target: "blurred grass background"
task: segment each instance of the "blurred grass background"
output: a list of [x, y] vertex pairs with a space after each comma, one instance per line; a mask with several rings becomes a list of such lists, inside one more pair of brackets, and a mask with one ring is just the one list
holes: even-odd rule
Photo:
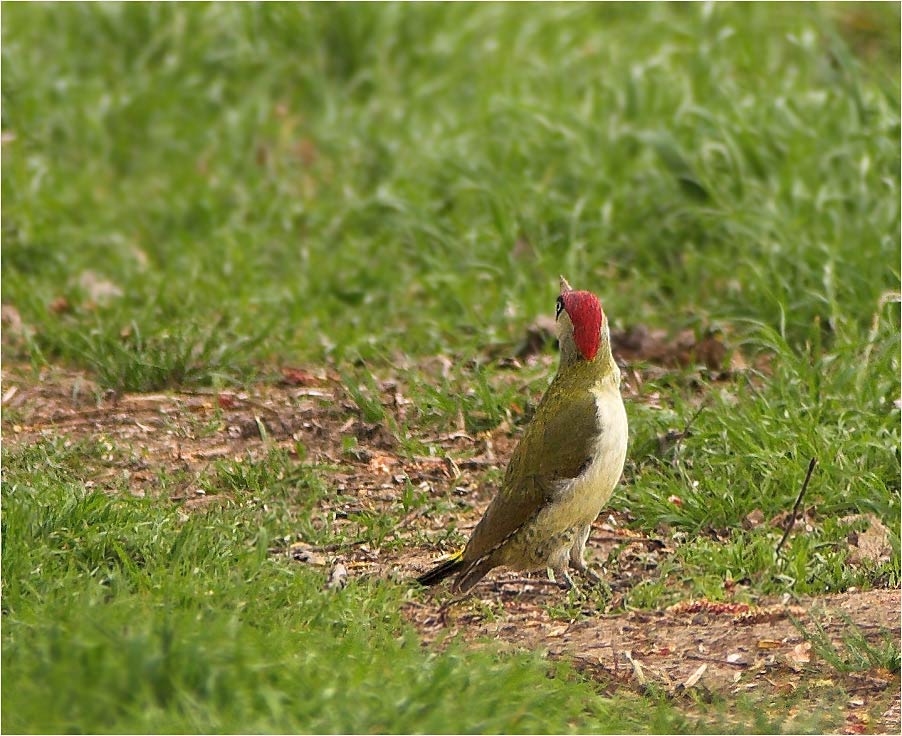
[[[767, 324], [800, 346], [819, 320], [827, 340], [861, 345], [883, 292], [898, 285], [898, 7], [891, 4], [769, 5], [490, 4], [276, 5], [143, 5], [9, 6], [3, 13], [3, 295], [38, 332], [24, 351], [35, 360], [67, 360], [93, 369], [110, 385], [137, 389], [246, 373], [266, 358], [390, 360], [394, 354], [470, 353], [490, 342], [514, 339], [553, 303], [558, 272], [600, 293], [614, 325], [647, 324], [671, 329], [723, 321]], [[99, 281], [123, 292], [98, 304], [89, 287]]]
[[[497, 426], [525, 391], [466, 363], [496, 345], [510, 352], [538, 316], [552, 313], [558, 274], [599, 293], [615, 328], [723, 329], [744, 352], [771, 355], [767, 374], [713, 388], [677, 463], [657, 442], [695, 413], [697, 402], [673, 376], [643, 387], [660, 395], [660, 407], [630, 402], [631, 446], [626, 483], [612, 503], [648, 531], [663, 524], [686, 539], [666, 566], [633, 589], [629, 605], [655, 608], [686, 594], [724, 596], [723, 579], [745, 580], [751, 594], [807, 594], [899, 584], [899, 312], [888, 292], [899, 289], [899, 8], [898, 4], [47, 4], [6, 4], [2, 12], [2, 300], [26, 325], [5, 324], [3, 358], [9, 363], [64, 364], [87, 369], [105, 388], [136, 390], [267, 378], [273, 365], [329, 362], [350, 376], [403, 369], [415, 405], [404, 437], [458, 416]], [[234, 507], [183, 523], [168, 505], [85, 491], [96, 448], [61, 440], [3, 452], [3, 647], [5, 723], [26, 731], [581, 731], [814, 730], [836, 727], [827, 704], [807, 711], [797, 696], [768, 705], [716, 702], [689, 715], [659, 697], [600, 694], [592, 681], [534, 658], [455, 648], [441, 654], [424, 651], [397, 611], [405, 591], [391, 583], [354, 582], [339, 595], [323, 591], [319, 572], [286, 567], [264, 554], [269, 543], [308, 523], [315, 499], [332, 492], [328, 472], [272, 457], [238, 465]], [[791, 538], [783, 567], [774, 574], [773, 529], [743, 530], [745, 516], [758, 509], [768, 518], [791, 506], [810, 456], [821, 461], [806, 502], [821, 514], [817, 530]], [[889, 563], [851, 566], [840, 515], [875, 513], [891, 528], [895, 546]], [[417, 360], [439, 353], [456, 361], [447, 381], [418, 370]], [[214, 471], [199, 482], [212, 493], [229, 482]], [[535, 395], [546, 377], [524, 371]]]

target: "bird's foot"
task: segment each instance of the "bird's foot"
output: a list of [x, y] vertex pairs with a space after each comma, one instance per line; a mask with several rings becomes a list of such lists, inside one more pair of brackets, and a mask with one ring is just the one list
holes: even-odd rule
[[506, 586], [532, 586], [536, 587], [549, 586], [559, 587], [559, 582], [549, 579], [544, 579], [540, 577], [523, 577], [504, 578], [493, 581], [492, 585], [495, 590], [503, 592]]
[[571, 590], [579, 592], [578, 586], [574, 582], [570, 576], [566, 568], [552, 569], [554, 568], [548, 568], [548, 577], [552, 582], [556, 582], [563, 590]]
[[603, 584], [604, 582], [603, 578], [599, 575], [582, 560], [575, 562], [571, 560], [570, 567], [578, 572], [588, 580], [592, 585], [599, 586]]

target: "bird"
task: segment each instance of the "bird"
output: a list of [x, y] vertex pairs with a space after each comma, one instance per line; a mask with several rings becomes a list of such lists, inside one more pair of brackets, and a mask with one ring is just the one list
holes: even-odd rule
[[463, 548], [417, 578], [420, 585], [431, 586], [453, 575], [452, 593], [465, 594], [493, 569], [502, 566], [519, 571], [548, 570], [549, 578], [566, 590], [576, 586], [568, 571], [572, 568], [596, 584], [602, 579], [585, 564], [585, 548], [592, 524], [613, 493], [621, 478], [628, 446], [628, 421], [620, 389], [621, 374], [612, 354], [609, 324], [599, 299], [593, 292], [574, 290], [562, 275], [556, 307], [556, 329], [560, 351], [559, 367], [511, 457], [501, 486]]

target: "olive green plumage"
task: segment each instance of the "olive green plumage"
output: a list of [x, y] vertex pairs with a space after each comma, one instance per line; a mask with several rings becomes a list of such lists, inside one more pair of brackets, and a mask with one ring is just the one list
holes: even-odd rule
[[539, 509], [554, 500], [555, 482], [576, 478], [592, 458], [592, 447], [597, 425], [595, 399], [587, 389], [604, 375], [602, 366], [594, 362], [580, 362], [562, 369], [548, 388], [509, 463], [501, 489], [477, 526], [466, 548], [466, 558], [479, 558], [525, 523]]
[[[465, 548], [417, 579], [423, 584], [431, 585], [450, 575], [458, 575], [453, 589], [466, 592], [493, 567], [503, 565], [518, 569], [552, 568], [568, 585], [572, 584], [566, 570], [567, 564], [589, 575], [582, 558], [589, 527], [619, 480], [626, 451], [626, 418], [619, 390], [620, 375], [611, 353], [608, 326], [602, 315], [593, 338], [598, 351], [587, 360], [574, 337], [574, 325], [568, 312], [559, 308], [558, 327], [561, 355], [560, 367], [511, 458], [501, 488], [472, 534]], [[562, 295], [567, 295], [569, 288], [562, 282]], [[577, 321], [584, 318], [574, 307]], [[585, 331], [578, 339], [586, 342]]]

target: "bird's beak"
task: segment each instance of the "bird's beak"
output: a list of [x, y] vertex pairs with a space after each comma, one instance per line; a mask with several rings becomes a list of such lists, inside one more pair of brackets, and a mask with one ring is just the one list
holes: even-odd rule
[[566, 279], [562, 274], [560, 277], [560, 293], [562, 294], [573, 291], [572, 287], [570, 285]]

